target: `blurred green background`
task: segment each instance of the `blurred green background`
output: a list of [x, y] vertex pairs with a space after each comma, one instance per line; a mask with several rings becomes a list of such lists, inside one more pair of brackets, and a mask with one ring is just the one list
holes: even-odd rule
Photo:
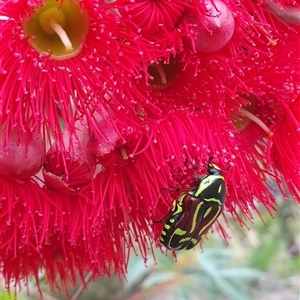
[[[81, 283], [69, 290], [72, 299], [85, 300], [183, 300], [230, 300], [249, 300], [253, 299], [266, 300], [300, 300], [300, 206], [291, 199], [285, 200], [278, 196], [278, 214], [274, 213], [274, 219], [267, 213], [263, 207], [258, 208], [266, 224], [265, 226], [259, 216], [254, 218], [248, 229], [229, 219], [229, 225], [221, 222], [230, 237], [227, 244], [216, 232], [208, 234], [202, 245], [202, 252], [199, 246], [192, 250], [177, 252], [177, 263], [173, 258], [170, 250], [167, 255], [163, 254], [158, 249], [155, 253], [156, 263], [150, 253], [146, 266], [141, 256], [132, 255], [128, 268], [127, 282], [114, 277], [110, 278], [104, 277], [100, 278], [96, 281], [90, 281], [87, 273], [88, 289], [81, 291]], [[66, 296], [58, 293], [53, 294], [44, 282], [41, 289], [45, 292], [44, 300], [65, 300]], [[37, 290], [32, 283], [31, 290], [32, 294], [28, 297], [25, 289], [17, 295], [19, 300], [35, 300], [39, 299]], [[0, 300], [10, 299], [2, 289]]]

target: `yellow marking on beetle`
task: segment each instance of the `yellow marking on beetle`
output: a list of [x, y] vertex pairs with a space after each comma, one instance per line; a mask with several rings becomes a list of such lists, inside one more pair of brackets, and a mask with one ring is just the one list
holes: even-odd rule
[[185, 235], [186, 233], [186, 231], [179, 228], [177, 228], [174, 232], [172, 236], [173, 237], [175, 235]]
[[215, 198], [204, 198], [203, 200], [207, 202], [214, 202], [218, 204], [219, 205], [221, 205], [222, 204], [220, 200]]
[[218, 193], [220, 194], [222, 190], [222, 185], [221, 183], [218, 189]]
[[175, 235], [179, 235], [179, 236], [187, 234], [186, 233], [186, 231], [182, 230], [179, 228], [177, 228], [174, 232], [169, 240], [169, 245], [170, 245], [172, 240], [174, 236]]
[[188, 238], [184, 238], [179, 241], [179, 245], [180, 244], [187, 242], [192, 242], [195, 246], [198, 242], [198, 240], [194, 238], [186, 237]]
[[173, 216], [179, 214], [183, 212], [183, 208], [181, 206], [177, 206], [177, 210], [172, 213]]
[[174, 206], [174, 213], [173, 211], [172, 215], [176, 215], [183, 212], [182, 204], [183, 202], [183, 198], [187, 195], [185, 194], [186, 193], [182, 194], [178, 200], [178, 201], [175, 200], [173, 204]]
[[198, 242], [198, 240], [194, 238], [193, 238], [189, 241], [192, 242], [195, 246]]
[[202, 234], [202, 232], [204, 232], [206, 228], [210, 226], [211, 224], [215, 222], [215, 221], [218, 217], [218, 215], [220, 211], [222, 208], [222, 206], [220, 206], [219, 205], [218, 210], [215, 214], [213, 220], [212, 218], [208, 224], [205, 225], [207, 226], [202, 227], [199, 233], [199, 236], [203, 235]]
[[224, 177], [221, 175], [208, 175], [204, 177], [203, 180], [201, 180], [200, 184], [197, 190], [194, 195], [196, 197], [198, 197], [208, 186], [212, 184], [215, 180], [220, 179], [224, 180]]
[[167, 232], [163, 231], [162, 230], [161, 235], [166, 235], [166, 233]]
[[164, 240], [164, 239], [161, 235], [159, 240], [163, 242]]
[[173, 224], [175, 221], [175, 219], [169, 219], [169, 222]]
[[203, 218], [206, 218], [209, 213], [211, 212], [212, 208], [213, 207], [209, 207], [206, 211], [204, 215], [203, 214]]
[[198, 214], [199, 210], [200, 209], [203, 204], [204, 206], [204, 202], [200, 202], [197, 206], [194, 213], [192, 222], [192, 226], [191, 229], [189, 233], [192, 233], [195, 229], [197, 221]]
[[175, 201], [177, 205], [182, 206], [183, 201], [186, 195], [186, 193], [182, 193], [177, 201]]
[[166, 224], [165, 224], [164, 228], [168, 230], [169, 228], [170, 230], [170, 225]]
[[178, 243], [180, 244], [185, 242], [190, 241], [191, 237], [185, 237], [187, 238], [182, 238]]

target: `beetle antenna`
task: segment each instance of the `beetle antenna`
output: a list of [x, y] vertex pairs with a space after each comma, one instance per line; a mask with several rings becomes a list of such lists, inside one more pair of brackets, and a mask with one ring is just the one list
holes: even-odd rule
[[[233, 166], [230, 166], [225, 169], [219, 169], [219, 171], [223, 173], [227, 172], [233, 168]], [[214, 168], [215, 168], [215, 167], [214, 166]]]
[[233, 167], [234, 166], [230, 166], [225, 170], [227, 171], [231, 170]]
[[202, 164], [203, 167], [208, 171], [209, 171], [209, 166], [214, 158], [214, 156], [209, 156], [209, 159], [207, 164]]
[[209, 171], [210, 169], [210, 164], [212, 168], [212, 162], [214, 158], [214, 156], [209, 156], [209, 160], [207, 165], [206, 166], [206, 170]]
[[227, 172], [233, 168], [233, 166], [231, 166], [227, 167], [224, 171], [223, 169], [222, 172]]
[[179, 192], [180, 190], [180, 188], [179, 187], [175, 189], [170, 189], [166, 187], [162, 187], [164, 188], [160, 188], [160, 190], [167, 191], [171, 193]]

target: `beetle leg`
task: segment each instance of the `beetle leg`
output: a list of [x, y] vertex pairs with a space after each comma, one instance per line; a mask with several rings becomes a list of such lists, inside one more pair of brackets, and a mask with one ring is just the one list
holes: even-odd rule
[[165, 188], [160, 188], [160, 190], [165, 190], [170, 192], [171, 193], [179, 192], [180, 190], [180, 188], [173, 189]]

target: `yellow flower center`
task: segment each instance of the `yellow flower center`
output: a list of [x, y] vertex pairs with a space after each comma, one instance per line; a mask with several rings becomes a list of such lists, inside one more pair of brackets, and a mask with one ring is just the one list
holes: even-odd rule
[[73, 0], [67, 1], [62, 1], [49, 0], [45, 1], [46, 5], [41, 7], [37, 8], [37, 14], [32, 14], [29, 19], [24, 21], [23, 24], [24, 31], [26, 36], [30, 36], [29, 43], [34, 49], [40, 53], [47, 52], [51, 52], [51, 58], [58, 60], [64, 60], [75, 56], [80, 52], [89, 28], [89, 16], [87, 11], [82, 9], [78, 1]]

